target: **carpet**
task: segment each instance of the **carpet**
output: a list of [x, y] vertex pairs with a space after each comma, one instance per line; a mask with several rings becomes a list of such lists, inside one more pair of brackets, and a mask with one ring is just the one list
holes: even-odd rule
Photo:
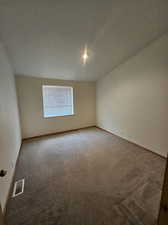
[[9, 199], [7, 207], [6, 219], [7, 225], [156, 225], [157, 219], [166, 160], [142, 148], [128, 142], [114, 135], [108, 133], [97, 128], [93, 127], [72, 132], [24, 141], [19, 158], [15, 175], [15, 181], [20, 179], [25, 178], [25, 189], [23, 194]]

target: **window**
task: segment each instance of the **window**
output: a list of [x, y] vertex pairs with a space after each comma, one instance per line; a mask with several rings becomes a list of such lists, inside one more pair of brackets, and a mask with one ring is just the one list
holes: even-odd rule
[[54, 117], [59, 116], [72, 115], [74, 114], [73, 99], [73, 89], [72, 87], [62, 86], [48, 86], [44, 85], [42, 86], [43, 102], [43, 113], [45, 118], [48, 117]]

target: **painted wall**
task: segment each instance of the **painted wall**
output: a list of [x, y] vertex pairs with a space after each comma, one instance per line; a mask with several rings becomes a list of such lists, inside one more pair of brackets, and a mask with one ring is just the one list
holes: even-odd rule
[[97, 82], [97, 120], [98, 126], [114, 133], [131, 141], [147, 148], [166, 157], [168, 150], [168, 75], [168, 34], [158, 40], [152, 43], [147, 47], [136, 55], [114, 70], [109, 74]]
[[0, 201], [3, 209], [4, 209], [8, 195], [9, 190], [13, 175], [15, 165], [20, 147], [21, 143], [20, 127], [18, 109], [16, 93], [14, 76], [5, 51], [4, 46], [0, 42], [0, 169], [3, 169], [7, 170], [7, 174], [4, 178], [0, 178]]
[[[38, 78], [34, 78], [23, 76], [16, 76], [16, 79], [18, 95], [20, 112], [21, 117], [22, 131], [23, 138], [25, 138], [39, 135], [57, 132], [80, 128], [94, 125], [96, 124], [95, 99], [96, 95], [95, 86], [95, 82], [85, 82], [65, 81], [49, 79]], [[75, 115], [58, 117], [46, 118], [43, 117], [42, 92], [42, 85], [59, 85], [72, 86], [74, 89], [74, 107]]]

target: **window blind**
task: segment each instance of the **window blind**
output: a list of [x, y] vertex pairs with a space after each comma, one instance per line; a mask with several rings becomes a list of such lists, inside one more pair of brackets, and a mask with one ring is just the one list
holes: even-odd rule
[[67, 115], [73, 115], [74, 111], [73, 102], [73, 89], [72, 87], [64, 86], [52, 86], [44, 85], [42, 86], [43, 100], [43, 111], [44, 117], [64, 116]]

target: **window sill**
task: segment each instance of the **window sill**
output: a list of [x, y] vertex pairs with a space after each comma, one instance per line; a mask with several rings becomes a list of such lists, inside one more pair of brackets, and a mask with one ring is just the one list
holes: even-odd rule
[[75, 114], [68, 114], [70, 115], [66, 115], [54, 116], [55, 115], [51, 116], [44, 116], [43, 114], [43, 119], [57, 118], [64, 117], [75, 116]]

